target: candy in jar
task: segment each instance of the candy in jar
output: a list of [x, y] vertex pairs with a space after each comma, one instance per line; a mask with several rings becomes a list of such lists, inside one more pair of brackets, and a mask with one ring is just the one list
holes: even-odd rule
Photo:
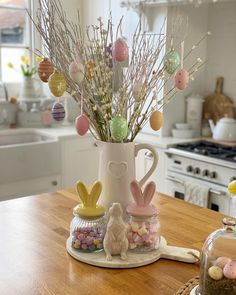
[[96, 182], [93, 187], [90, 193], [88, 191], [86, 187], [82, 182], [77, 182], [77, 190], [81, 200], [81, 204], [76, 206], [73, 211], [75, 217], [73, 219], [70, 226], [71, 244], [74, 249], [85, 252], [97, 252], [103, 250], [103, 242], [106, 229], [106, 225], [105, 210], [101, 205], [96, 204], [101, 192], [102, 187], [100, 182]]
[[127, 234], [128, 232], [129, 249], [134, 250], [138, 252], [142, 252], [154, 250], [158, 248], [160, 240], [160, 235], [159, 231], [160, 227], [159, 222], [157, 216], [157, 210], [155, 206], [150, 203], [155, 192], [155, 183], [153, 182], [148, 183], [143, 193], [137, 181], [133, 181], [131, 184], [131, 191], [135, 202], [127, 206], [127, 212], [129, 215]]

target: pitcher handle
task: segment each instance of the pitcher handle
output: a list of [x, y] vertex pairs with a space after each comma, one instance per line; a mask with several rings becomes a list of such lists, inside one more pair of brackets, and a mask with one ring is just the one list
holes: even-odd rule
[[139, 185], [142, 187], [147, 180], [152, 174], [156, 168], [158, 163], [158, 154], [153, 146], [152, 146], [148, 144], [139, 144], [135, 145], [135, 157], [136, 157], [139, 151], [143, 149], [147, 149], [148, 150], [152, 153], [153, 157], [153, 162], [151, 167], [144, 177], [139, 181]]

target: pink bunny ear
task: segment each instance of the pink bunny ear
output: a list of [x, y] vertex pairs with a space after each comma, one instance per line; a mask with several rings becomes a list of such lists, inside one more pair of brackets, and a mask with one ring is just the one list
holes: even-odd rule
[[135, 201], [137, 205], [142, 206], [144, 205], [144, 200], [142, 192], [138, 182], [135, 180], [131, 182], [130, 185], [131, 192]]
[[152, 181], [148, 183], [145, 188], [143, 193], [144, 203], [145, 206], [148, 205], [151, 201], [154, 195], [156, 188], [156, 186], [154, 182]]

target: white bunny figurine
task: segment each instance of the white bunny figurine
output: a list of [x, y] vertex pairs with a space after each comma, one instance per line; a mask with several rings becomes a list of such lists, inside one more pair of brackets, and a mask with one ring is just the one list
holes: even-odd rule
[[127, 259], [127, 255], [126, 253], [128, 249], [127, 228], [122, 216], [123, 215], [123, 211], [121, 206], [120, 203], [113, 203], [109, 210], [109, 221], [108, 221], [106, 233], [104, 239], [103, 244], [106, 255], [106, 259], [109, 261], [113, 260], [112, 259], [112, 255], [120, 255], [120, 256], [122, 260], [126, 260]]

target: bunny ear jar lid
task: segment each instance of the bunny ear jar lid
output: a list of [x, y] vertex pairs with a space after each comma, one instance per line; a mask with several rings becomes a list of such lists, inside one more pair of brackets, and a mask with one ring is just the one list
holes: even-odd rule
[[73, 211], [74, 215], [78, 215], [85, 218], [94, 218], [103, 216], [105, 213], [105, 209], [102, 205], [97, 205], [97, 202], [100, 196], [102, 190], [102, 186], [101, 182], [98, 181], [94, 183], [90, 192], [88, 192], [87, 188], [83, 182], [79, 181], [78, 183], [77, 181], [77, 191], [79, 196], [81, 200], [81, 204], [80, 204], [75, 207]]
[[126, 209], [127, 213], [128, 213], [134, 216], [146, 217], [150, 217], [157, 214], [157, 208], [152, 204], [150, 204], [155, 193], [156, 187], [155, 183], [151, 181], [145, 187], [143, 193], [138, 182], [136, 181], [132, 181], [130, 185], [131, 192], [134, 200], [135, 202], [131, 204], [128, 205]]

